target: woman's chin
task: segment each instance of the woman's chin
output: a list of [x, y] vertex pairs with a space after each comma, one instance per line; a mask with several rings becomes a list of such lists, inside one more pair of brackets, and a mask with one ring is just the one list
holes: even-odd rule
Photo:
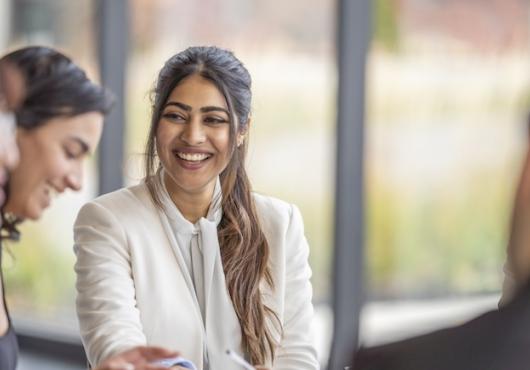
[[31, 211], [27, 212], [27, 214], [22, 218], [32, 220], [34, 221], [40, 219], [42, 215], [45, 208], [43, 208], [39, 207], [39, 208], [32, 209]]
[[16, 204], [17, 202], [12, 201], [8, 201], [5, 207], [5, 212], [10, 213], [17, 217], [18, 219], [27, 220], [37, 220], [41, 217], [43, 212], [50, 204], [43, 204], [43, 202], [33, 201], [29, 201], [24, 204]]
[[28, 205], [24, 210], [23, 212], [20, 212], [20, 214], [16, 213], [15, 214], [18, 218], [26, 220], [32, 220], [34, 221], [40, 219], [45, 208], [45, 207], [40, 206], [36, 205]]

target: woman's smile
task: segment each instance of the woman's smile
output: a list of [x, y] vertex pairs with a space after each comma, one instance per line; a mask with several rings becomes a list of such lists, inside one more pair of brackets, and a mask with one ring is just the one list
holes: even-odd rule
[[181, 148], [173, 151], [178, 164], [184, 168], [190, 170], [197, 170], [205, 166], [206, 162], [212, 158], [213, 154], [209, 152], [197, 149], [191, 148]]

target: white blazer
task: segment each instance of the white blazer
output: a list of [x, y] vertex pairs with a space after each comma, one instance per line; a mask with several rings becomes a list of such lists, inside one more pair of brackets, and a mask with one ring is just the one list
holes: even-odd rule
[[[77, 299], [76, 304], [82, 339], [89, 361], [95, 365], [112, 355], [138, 345], [158, 345], [177, 350], [201, 369], [203, 365], [204, 328], [200, 311], [188, 283], [187, 271], [180, 255], [176, 251], [175, 240], [167, 226], [163, 214], [152, 202], [146, 184], [142, 184], [104, 195], [85, 205], [79, 213], [74, 227], [77, 282]], [[262, 284], [264, 302], [276, 312], [283, 326], [283, 333], [274, 358], [273, 370], [318, 369], [315, 349], [312, 344], [311, 322], [313, 317], [311, 275], [308, 259], [309, 249], [304, 235], [302, 218], [296, 207], [276, 199], [254, 194], [254, 198], [261, 225], [270, 247], [270, 266], [275, 286], [273, 292]], [[232, 368], [226, 364], [210, 363], [210, 370]], [[227, 348], [217, 348], [221, 352]]]

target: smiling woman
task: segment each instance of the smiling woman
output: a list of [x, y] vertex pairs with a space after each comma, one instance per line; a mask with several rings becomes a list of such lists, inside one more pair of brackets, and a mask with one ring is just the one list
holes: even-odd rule
[[245, 67], [231, 52], [214, 47], [191, 47], [171, 57], [160, 72], [153, 96], [153, 110], [146, 150], [146, 179], [141, 184], [103, 196], [84, 206], [80, 212], [74, 229], [78, 296], [77, 309], [81, 331], [89, 359], [94, 365], [123, 349], [140, 344], [158, 344], [177, 350], [201, 369], [241, 369], [226, 354], [227, 349], [242, 353], [249, 362], [277, 369], [317, 369], [318, 365], [311, 337], [312, 302], [311, 271], [308, 264], [308, 248], [299, 211], [296, 207], [279, 200], [253, 193], [245, 169], [251, 102], [251, 78]]
[[52, 197], [55, 193], [62, 193], [67, 189], [80, 190], [82, 182], [82, 169], [83, 159], [94, 150], [99, 140], [103, 124], [103, 115], [99, 112], [90, 112], [71, 117], [63, 117], [51, 119], [47, 124], [33, 130], [20, 129], [17, 139], [21, 154], [20, 162], [10, 179], [10, 198], [4, 209], [22, 218], [37, 219], [41, 216], [42, 211], [50, 205]]
[[61, 193], [67, 189], [79, 190], [81, 186], [82, 163], [88, 154], [95, 149], [101, 134], [104, 114], [109, 111], [111, 104], [110, 98], [102, 88], [89, 81], [82, 70], [78, 68], [65, 56], [51, 49], [42, 47], [31, 47], [18, 50], [4, 56], [2, 60], [16, 67], [21, 73], [25, 81], [26, 95], [20, 107], [16, 112], [17, 122], [17, 142], [20, 153], [20, 162], [11, 172], [7, 190], [9, 195], [3, 212], [12, 214], [17, 220], [28, 219], [38, 219], [42, 213], [50, 204], [52, 194]]
[[[187, 219], [194, 223], [207, 212], [213, 193], [217, 177], [227, 166], [230, 154], [230, 120], [226, 100], [213, 83], [199, 75], [191, 75], [180, 82], [176, 88], [172, 91], [164, 108], [156, 134], [157, 152], [165, 171], [164, 183], [173, 201]], [[195, 198], [204, 194], [204, 200], [200, 202]], [[182, 203], [189, 203], [189, 207]]]

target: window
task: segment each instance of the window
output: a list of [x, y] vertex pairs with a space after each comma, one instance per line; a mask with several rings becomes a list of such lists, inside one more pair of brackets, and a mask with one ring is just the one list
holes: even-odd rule
[[368, 292], [370, 299], [364, 314], [363, 337], [368, 343], [388, 340], [458, 322], [487, 308], [495, 308], [501, 283], [510, 208], [526, 136], [525, 117], [529, 107], [528, 4], [520, 1], [447, 1], [406, 0], [402, 1], [378, 1], [374, 11], [376, 27], [368, 64], [367, 183], [367, 222]]

